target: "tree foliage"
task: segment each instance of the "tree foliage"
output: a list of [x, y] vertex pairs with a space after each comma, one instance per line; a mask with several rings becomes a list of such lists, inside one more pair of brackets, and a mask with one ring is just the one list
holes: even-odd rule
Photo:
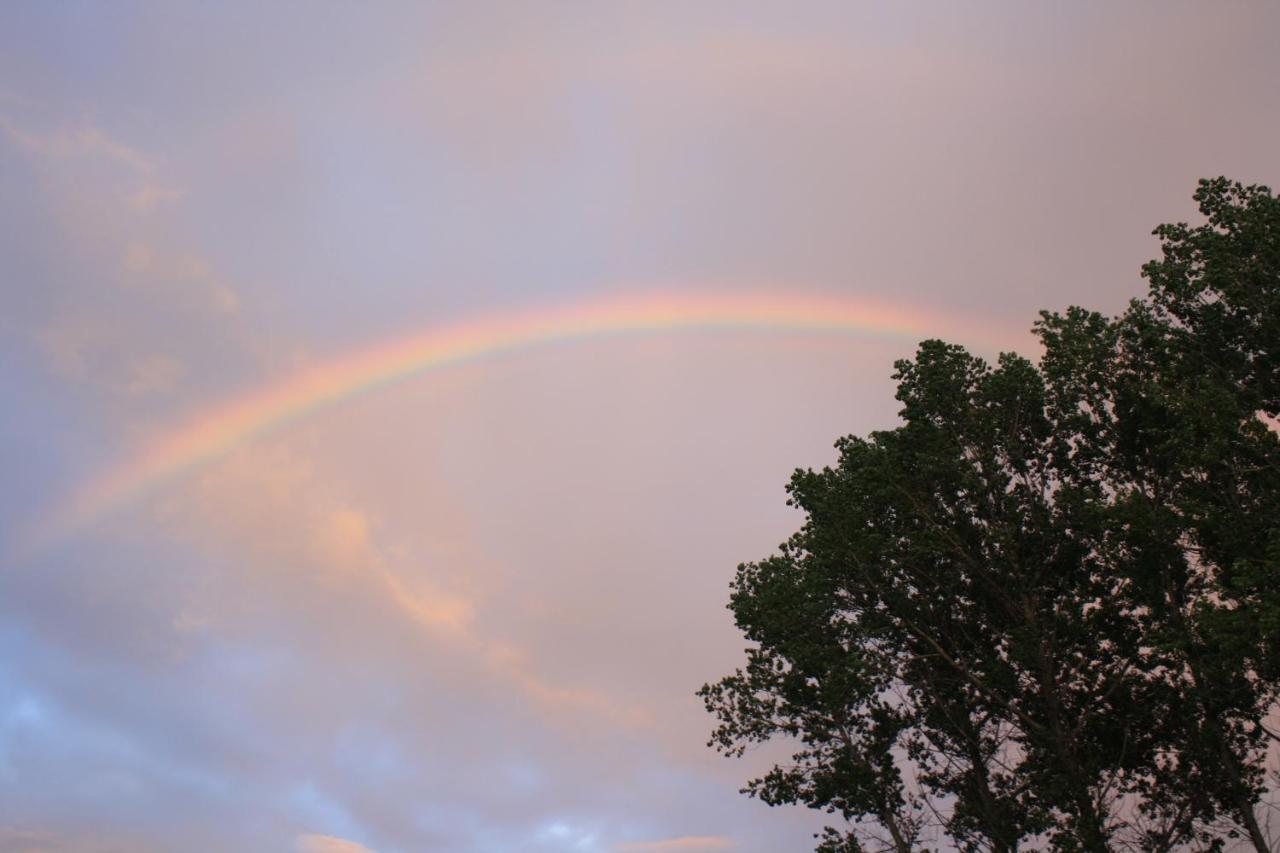
[[719, 723], [710, 744], [731, 757], [764, 740], [788, 739], [796, 745], [791, 761], [750, 782], [744, 790], [770, 804], [800, 803], [845, 819], [820, 838], [819, 851], [924, 850], [943, 844], [965, 850], [1221, 849], [1236, 841], [1269, 850], [1262, 801], [1269, 785], [1265, 765], [1280, 679], [1280, 440], [1280, 203], [1266, 187], [1202, 180], [1195, 197], [1206, 222], [1160, 226], [1162, 257], [1144, 266], [1150, 292], [1116, 319], [1078, 308], [1043, 314], [1035, 326], [1044, 350], [1038, 363], [1007, 353], [992, 366], [955, 345], [929, 340], [896, 367], [901, 426], [839, 441], [836, 466], [793, 474], [788, 493], [807, 521], [774, 557], [738, 567], [729, 606], [750, 644], [744, 668], [699, 692]]

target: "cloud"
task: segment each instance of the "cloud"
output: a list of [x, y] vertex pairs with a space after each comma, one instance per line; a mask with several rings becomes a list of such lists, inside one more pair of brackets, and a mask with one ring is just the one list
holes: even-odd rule
[[182, 362], [170, 356], [161, 354], [134, 359], [130, 366], [129, 373], [123, 383], [119, 386], [119, 390], [130, 395], [148, 395], [172, 391], [187, 371]]
[[[401, 641], [397, 623], [467, 664], [471, 689], [482, 689], [486, 679], [504, 685], [552, 719], [562, 722], [583, 716], [630, 728], [650, 726], [653, 712], [586, 686], [558, 684], [541, 674], [532, 650], [485, 632], [476, 617], [484, 602], [464, 592], [475, 572], [468, 560], [483, 559], [478, 543], [462, 543], [449, 560], [428, 568], [407, 555], [397, 555], [378, 541], [376, 516], [342, 495], [341, 483], [330, 479], [323, 461], [297, 449], [295, 440], [287, 435], [241, 450], [211, 466], [157, 507], [168, 524], [179, 523], [182, 536], [228, 554], [242, 567], [240, 578], [270, 600], [290, 603], [290, 617], [319, 620], [312, 627], [327, 630], [341, 628], [373, 645], [364, 653], [378, 661]], [[217, 623], [217, 615], [196, 601], [189, 606], [201, 609], [201, 628]], [[332, 607], [338, 602], [346, 604], [335, 625]], [[424, 518], [433, 515], [430, 505], [421, 508]], [[438, 514], [447, 524], [448, 512], [443, 506]]]
[[21, 128], [4, 116], [0, 116], [0, 126], [10, 138], [24, 149], [41, 157], [63, 159], [82, 157], [104, 159], [126, 166], [140, 175], [149, 175], [155, 171], [155, 166], [149, 157], [137, 149], [114, 139], [103, 130], [93, 126], [59, 130], [51, 133], [43, 134]]
[[[71, 17], [32, 3], [0, 29], [0, 75], [22, 92], [0, 92], [0, 257], [6, 258], [0, 336], [0, 451], [6, 463], [0, 531], [149, 443], [158, 430], [310, 362], [421, 326], [645, 288], [713, 281], [900, 301], [1022, 332], [1036, 309], [1069, 300], [1106, 309], [1136, 292], [1151, 225], [1179, 213], [1201, 168], [1274, 183], [1277, 113], [1255, 108], [1273, 96], [1275, 12], [1182, 9], [1166, 14], [921, 13], [896, 5], [810, 4], [804, 13], [754, 6], [728, 18], [719, 4], [621, 4], [568, 12], [454, 3], [391, 14], [391, 5], [312, 14], [300, 39], [294, 10], [263, 3], [242, 15], [183, 5]], [[0, 769], [0, 822], [50, 833], [9, 842], [87, 850], [81, 828], [129, 840], [103, 849], [277, 850], [304, 843], [469, 853], [569, 846], [637, 852], [802, 850], [824, 815], [766, 808], [737, 794], [743, 779], [768, 769], [769, 751], [726, 763], [704, 746], [711, 723], [691, 691], [740, 664], [742, 639], [724, 605], [734, 564], [767, 555], [798, 523], [780, 489], [794, 467], [829, 463], [834, 436], [890, 426], [896, 410], [888, 375], [911, 342], [860, 343], [805, 335], [747, 339], [731, 332], [560, 345], [440, 372], [285, 424], [230, 458], [183, 474], [0, 578], [0, 713], [31, 698], [54, 712], [39, 733], [10, 731]], [[288, 791], [318, 791], [306, 809]], [[731, 838], [685, 833], [732, 827]]]
[[172, 354], [151, 350], [147, 343], [137, 339], [127, 340], [120, 330], [81, 314], [56, 320], [35, 332], [34, 337], [52, 372], [62, 380], [91, 381], [96, 389], [127, 397], [147, 397], [174, 391], [189, 372], [187, 364]]
[[328, 835], [314, 834], [299, 835], [296, 841], [296, 850], [300, 853], [376, 853], [372, 849], [356, 842]]
[[[0, 157], [12, 157], [26, 197], [21, 229], [7, 235], [1, 248], [9, 256], [26, 260], [12, 271], [11, 282], [22, 298], [14, 302], [8, 321], [43, 356], [52, 375], [89, 394], [149, 398], [180, 390], [198, 392], [212, 370], [226, 372], [226, 351], [254, 353], [239, 324], [229, 323], [241, 306], [239, 291], [200, 246], [204, 241], [182, 225], [182, 216], [156, 217], [149, 214], [159, 205], [175, 202], [188, 194], [146, 151], [121, 141], [96, 125], [68, 122], [52, 131], [34, 131], [0, 115]], [[115, 412], [128, 417], [136, 411], [120, 405]]]
[[370, 539], [371, 521], [365, 513], [348, 507], [338, 507], [329, 512], [327, 517], [320, 519], [316, 533], [318, 547], [323, 557], [345, 566], [349, 566], [367, 560], [372, 546]]
[[28, 829], [12, 826], [0, 826], [0, 853], [127, 853], [162, 853], [166, 849], [129, 832], [108, 830], [103, 827], [78, 827], [73, 829], [39, 830]]
[[32, 830], [0, 826], [0, 850], [4, 853], [53, 853], [66, 849], [51, 833]]
[[723, 836], [686, 836], [664, 840], [621, 843], [613, 847], [614, 853], [666, 853], [666, 851], [689, 851], [689, 853], [702, 853], [706, 851], [727, 850], [738, 846], [733, 839]]
[[212, 261], [198, 253], [187, 250], [165, 249], [146, 242], [132, 241], [124, 249], [120, 263], [121, 283], [123, 287], [151, 295], [166, 296], [177, 305], [188, 304], [196, 310], [215, 309], [215, 312], [232, 313], [241, 306], [237, 292], [215, 272]]
[[145, 212], [149, 212], [164, 205], [177, 202], [186, 197], [187, 193], [184, 189], [169, 185], [149, 183], [142, 186], [128, 196], [128, 201], [135, 209]]

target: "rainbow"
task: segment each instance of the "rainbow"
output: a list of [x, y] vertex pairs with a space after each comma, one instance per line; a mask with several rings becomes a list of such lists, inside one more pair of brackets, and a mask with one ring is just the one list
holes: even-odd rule
[[915, 340], [944, 328], [987, 342], [991, 338], [921, 314], [850, 299], [780, 295], [722, 293], [707, 295], [647, 295], [623, 297], [481, 319], [433, 329], [324, 362], [200, 412], [184, 424], [162, 433], [141, 452], [88, 484], [38, 526], [34, 538], [46, 543], [85, 528], [120, 506], [262, 434], [321, 409], [427, 371], [480, 358], [560, 341], [689, 330], [801, 331], [818, 333], [871, 335]]

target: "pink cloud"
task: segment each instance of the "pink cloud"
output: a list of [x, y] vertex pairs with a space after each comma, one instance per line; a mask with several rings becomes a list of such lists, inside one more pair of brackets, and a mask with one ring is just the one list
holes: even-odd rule
[[318, 834], [303, 834], [296, 839], [296, 848], [299, 853], [376, 853], [372, 849], [358, 843], [337, 837]]
[[[550, 679], [541, 672], [535, 649], [489, 632], [476, 618], [485, 601], [466, 591], [472, 567], [467, 562], [483, 553], [474, 543], [462, 543], [451, 562], [425, 567], [415, 557], [380, 542], [380, 523], [374, 514], [343, 496], [343, 485], [324, 462], [295, 446], [297, 437], [283, 436], [276, 441], [240, 450], [172, 493], [157, 509], [182, 537], [225, 551], [245, 572], [235, 588], [237, 594], [252, 588], [257, 599], [288, 602], [289, 617], [319, 624], [337, 618], [346, 623], [342, 630], [364, 638], [376, 660], [392, 652], [380, 645], [406, 629], [427, 644], [448, 651], [448, 656], [474, 662], [466, 669], [473, 688], [482, 690], [485, 681], [504, 685], [550, 719], [560, 721], [581, 715], [629, 729], [648, 727], [654, 717], [649, 710], [589, 686]], [[186, 603], [187, 611], [200, 614], [199, 628], [217, 630], [219, 609], [235, 608], [235, 602], [193, 600]], [[445, 504], [434, 514], [430, 504], [422, 506], [422, 515], [449, 518]], [[491, 589], [488, 595], [501, 596], [502, 589]]]
[[653, 841], [631, 842], [615, 845], [614, 849], [615, 853], [665, 853], [665, 851], [688, 851], [692, 853], [700, 853], [704, 851], [726, 850], [738, 846], [733, 839], [723, 836], [686, 836], [677, 838]]
[[59, 158], [82, 157], [102, 157], [124, 165], [141, 174], [150, 174], [155, 168], [150, 158], [137, 149], [115, 139], [99, 128], [87, 127], [60, 130], [49, 134], [40, 134], [18, 126], [0, 115], [0, 126], [13, 141], [28, 151], [41, 156]]

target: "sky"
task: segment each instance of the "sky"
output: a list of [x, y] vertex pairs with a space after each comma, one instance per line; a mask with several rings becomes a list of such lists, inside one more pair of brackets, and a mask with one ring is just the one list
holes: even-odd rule
[[1194, 181], [1221, 173], [1248, 183], [1280, 184], [1280, 6], [1261, 2], [1033, 3], [6, 3], [0, 36], [0, 852], [145, 851], [753, 853], [807, 849], [826, 816], [760, 804], [737, 790], [785, 752], [764, 748], [734, 762], [705, 747], [713, 724], [694, 692], [742, 664], [744, 643], [725, 607], [735, 565], [768, 556], [800, 523], [783, 490], [793, 469], [833, 463], [836, 438], [896, 425], [892, 362], [936, 336], [991, 358], [1004, 349], [1035, 356], [1035, 312], [1077, 304], [1112, 313], [1144, 290], [1139, 266], [1156, 253], [1155, 224], [1195, 218]]

